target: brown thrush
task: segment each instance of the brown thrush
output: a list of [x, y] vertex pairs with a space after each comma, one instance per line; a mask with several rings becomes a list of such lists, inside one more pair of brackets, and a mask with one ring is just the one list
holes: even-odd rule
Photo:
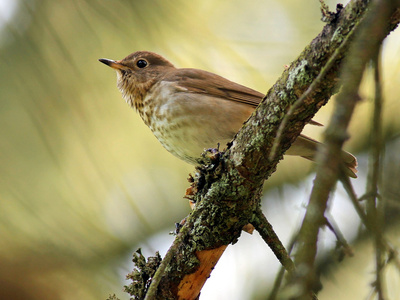
[[[220, 76], [203, 70], [187, 68], [175, 68], [168, 60], [157, 54], [145, 51], [139, 51], [129, 55], [120, 61], [105, 59], [99, 59], [99, 61], [117, 70], [117, 85], [128, 104], [136, 109], [145, 123], [165, 148], [179, 158], [192, 164], [196, 164], [200, 155], [205, 149], [227, 144], [236, 134], [263, 98], [263, 94], [254, 90], [228, 80]], [[301, 156], [313, 161], [319, 142], [300, 134], [285, 154]], [[348, 169], [347, 174], [352, 177], [356, 177], [357, 159], [350, 153], [342, 151], [342, 158]], [[310, 123], [319, 124], [313, 121]]]

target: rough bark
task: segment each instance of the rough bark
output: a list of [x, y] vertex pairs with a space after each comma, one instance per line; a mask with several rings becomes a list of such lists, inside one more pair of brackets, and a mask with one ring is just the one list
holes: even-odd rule
[[[329, 99], [338, 87], [339, 72], [341, 64], [357, 26], [364, 16], [370, 1], [364, 0], [353, 0], [344, 8], [339, 8], [337, 13], [331, 15], [330, 23], [326, 25], [322, 31], [305, 49], [283, 74], [269, 91], [262, 102], [237, 135], [226, 153], [212, 153], [205, 158], [205, 164], [197, 170], [190, 197], [196, 202], [196, 208], [187, 219], [155, 275], [146, 299], [197, 299], [201, 288], [226, 246], [237, 241], [243, 226], [254, 221], [256, 212], [260, 210], [260, 199], [263, 183], [275, 170], [284, 153], [300, 133], [304, 126]], [[321, 72], [325, 77], [310, 91], [300, 105], [293, 112], [287, 120], [274, 156], [271, 160], [270, 153], [280, 124], [290, 108], [307, 90]], [[395, 28], [400, 19], [398, 9], [387, 22], [386, 35]], [[331, 58], [329, 69], [324, 69]], [[209, 267], [202, 265], [209, 263]]]

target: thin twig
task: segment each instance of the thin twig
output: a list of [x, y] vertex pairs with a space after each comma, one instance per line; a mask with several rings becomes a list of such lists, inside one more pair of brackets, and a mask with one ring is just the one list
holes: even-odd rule
[[380, 169], [380, 159], [382, 144], [381, 128], [382, 114], [382, 98], [380, 72], [380, 52], [378, 48], [376, 55], [373, 60], [374, 71], [375, 89], [373, 120], [371, 130], [371, 145], [372, 145], [369, 163], [369, 168], [366, 191], [370, 196], [367, 202], [367, 215], [372, 223], [375, 230], [374, 240], [375, 254], [376, 279], [374, 284], [379, 300], [383, 300], [384, 298], [383, 277], [382, 270], [384, 266], [383, 255], [382, 251], [384, 251], [381, 238], [383, 231], [382, 225], [383, 209], [382, 201], [378, 201], [378, 188]]
[[353, 256], [354, 254], [351, 248], [347, 242], [339, 228], [333, 218], [329, 213], [326, 213], [326, 217], [327, 227], [332, 231], [335, 236], [337, 240], [343, 248], [345, 252], [348, 256]]
[[263, 239], [268, 245], [281, 263], [290, 274], [295, 270], [294, 264], [286, 250], [284, 246], [279, 239], [278, 235], [274, 231], [272, 226], [266, 218], [262, 211], [259, 206], [255, 213], [252, 221], [250, 222], [255, 228], [259, 233]]
[[[274, 284], [272, 289], [267, 299], [270, 300], [275, 300], [281, 287], [285, 272], [285, 269], [283, 265], [281, 265], [279, 270], [275, 278]], [[291, 239], [287, 248], [288, 254], [289, 256], [293, 250], [295, 244], [297, 239], [298, 233], [297, 231], [296, 233], [292, 235]]]
[[395, 248], [385, 239], [384, 235], [378, 235], [368, 218], [360, 204], [359, 199], [356, 195], [353, 187], [348, 177], [341, 177], [340, 181], [342, 182], [343, 186], [347, 193], [355, 209], [366, 229], [370, 232], [375, 236], [379, 237], [381, 239], [380, 243], [388, 253], [389, 258], [390, 256], [390, 261], [393, 261], [398, 271], [400, 272], [400, 256], [396, 248]]

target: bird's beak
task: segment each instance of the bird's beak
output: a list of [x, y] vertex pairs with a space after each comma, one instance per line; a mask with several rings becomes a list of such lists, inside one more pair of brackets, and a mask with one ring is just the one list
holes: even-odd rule
[[99, 61], [111, 67], [111, 68], [118, 69], [122, 69], [124, 66], [119, 62], [121, 61], [115, 61], [110, 59], [106, 59], [102, 58], [103, 59], [99, 59]]

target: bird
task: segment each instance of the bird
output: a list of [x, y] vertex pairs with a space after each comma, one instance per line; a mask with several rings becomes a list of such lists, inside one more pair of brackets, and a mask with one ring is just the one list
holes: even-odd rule
[[[230, 142], [264, 97], [262, 93], [205, 70], [190, 68], [177, 68], [170, 62], [159, 54], [147, 51], [137, 51], [120, 60], [100, 59], [98, 60], [117, 71], [117, 85], [127, 103], [137, 111], [145, 123], [166, 150], [182, 160], [194, 165], [198, 164], [202, 153], [205, 149], [214, 148], [218, 145], [225, 145]], [[285, 154], [300, 156], [310, 160], [314, 160], [320, 142], [301, 134], [292, 144]], [[356, 178], [357, 158], [348, 152], [342, 151], [341, 158], [346, 167], [346, 174], [351, 177]], [[311, 119], [310, 124], [321, 125]]]

